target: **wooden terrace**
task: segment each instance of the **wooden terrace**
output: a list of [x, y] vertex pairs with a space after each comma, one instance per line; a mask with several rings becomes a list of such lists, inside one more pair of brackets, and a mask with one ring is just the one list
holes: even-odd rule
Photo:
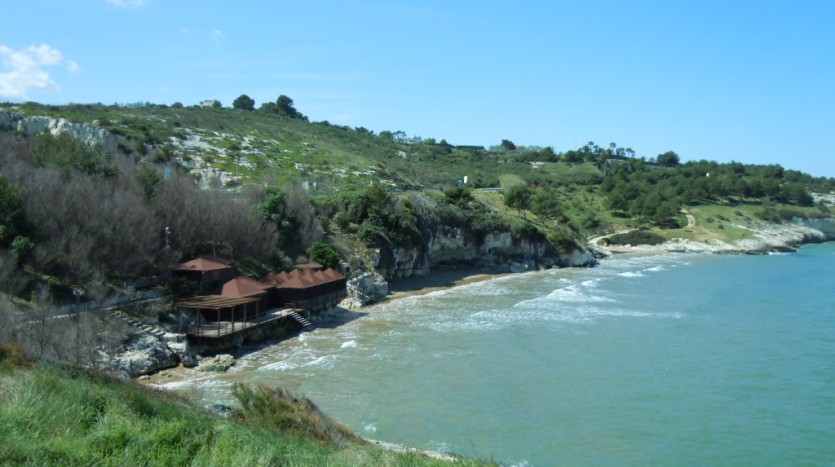
[[269, 310], [261, 311], [259, 298], [238, 298], [218, 296], [204, 296], [183, 300], [177, 303], [178, 307], [196, 310], [196, 322], [187, 334], [195, 337], [218, 338], [290, 316], [298, 322], [299, 313], [304, 310], [287, 307]]

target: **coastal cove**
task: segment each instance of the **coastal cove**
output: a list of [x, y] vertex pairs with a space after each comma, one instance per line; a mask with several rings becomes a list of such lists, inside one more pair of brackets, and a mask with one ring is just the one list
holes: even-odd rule
[[309, 396], [329, 414], [363, 436], [428, 449], [492, 458], [504, 463], [528, 465], [579, 464], [821, 464], [835, 458], [831, 442], [835, 429], [832, 395], [835, 391], [835, 341], [830, 332], [835, 325], [835, 242], [805, 246], [796, 253], [751, 256], [672, 253], [649, 255], [620, 254], [593, 268], [551, 270], [508, 275], [408, 296], [352, 312], [324, 316], [312, 331], [282, 342], [248, 350], [226, 374], [208, 374], [188, 371], [169, 382], [155, 377], [156, 386], [181, 392], [205, 405], [232, 404], [231, 388], [235, 382], [260, 383], [285, 387]]

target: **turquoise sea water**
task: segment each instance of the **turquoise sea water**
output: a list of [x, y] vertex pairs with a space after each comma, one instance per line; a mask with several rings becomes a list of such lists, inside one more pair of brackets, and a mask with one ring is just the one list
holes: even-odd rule
[[214, 377], [197, 376], [167, 387], [182, 389], [207, 402], [228, 401], [232, 381], [243, 381], [282, 385], [306, 394], [332, 416], [364, 436], [429, 449], [474, 455], [513, 465], [835, 465], [835, 244], [805, 246], [799, 253], [761, 256], [673, 255], [617, 257], [591, 269], [567, 269], [518, 274], [374, 306], [362, 317], [344, 323], [341, 318], [320, 321], [316, 330], [251, 353], [227, 374]]

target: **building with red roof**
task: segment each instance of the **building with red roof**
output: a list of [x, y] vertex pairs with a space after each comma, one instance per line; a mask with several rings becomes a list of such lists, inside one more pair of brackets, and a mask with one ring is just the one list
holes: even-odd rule
[[180, 264], [173, 272], [174, 277], [179, 277], [197, 283], [201, 291], [210, 291], [217, 288], [225, 282], [234, 278], [236, 274], [233, 261], [211, 256], [202, 256]]
[[290, 304], [295, 308], [299, 308], [311, 310], [323, 308], [331, 304], [335, 305], [347, 296], [346, 285], [346, 277], [338, 272], [330, 268], [322, 269], [304, 268], [306, 269], [295, 269], [289, 272], [283, 272], [266, 276], [261, 282], [275, 287], [283, 304]]

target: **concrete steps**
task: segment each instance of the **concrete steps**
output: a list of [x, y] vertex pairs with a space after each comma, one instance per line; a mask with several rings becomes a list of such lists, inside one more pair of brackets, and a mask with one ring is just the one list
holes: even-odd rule
[[111, 309], [111, 314], [116, 317], [121, 319], [130, 325], [141, 330], [143, 332], [153, 336], [168, 344], [185, 342], [185, 334], [181, 334], [169, 332], [157, 323], [154, 323], [147, 320], [140, 320], [117, 308]]
[[301, 325], [303, 329], [304, 328], [311, 326], [312, 326], [312, 323], [297, 312], [295, 311], [291, 311], [288, 315]]

